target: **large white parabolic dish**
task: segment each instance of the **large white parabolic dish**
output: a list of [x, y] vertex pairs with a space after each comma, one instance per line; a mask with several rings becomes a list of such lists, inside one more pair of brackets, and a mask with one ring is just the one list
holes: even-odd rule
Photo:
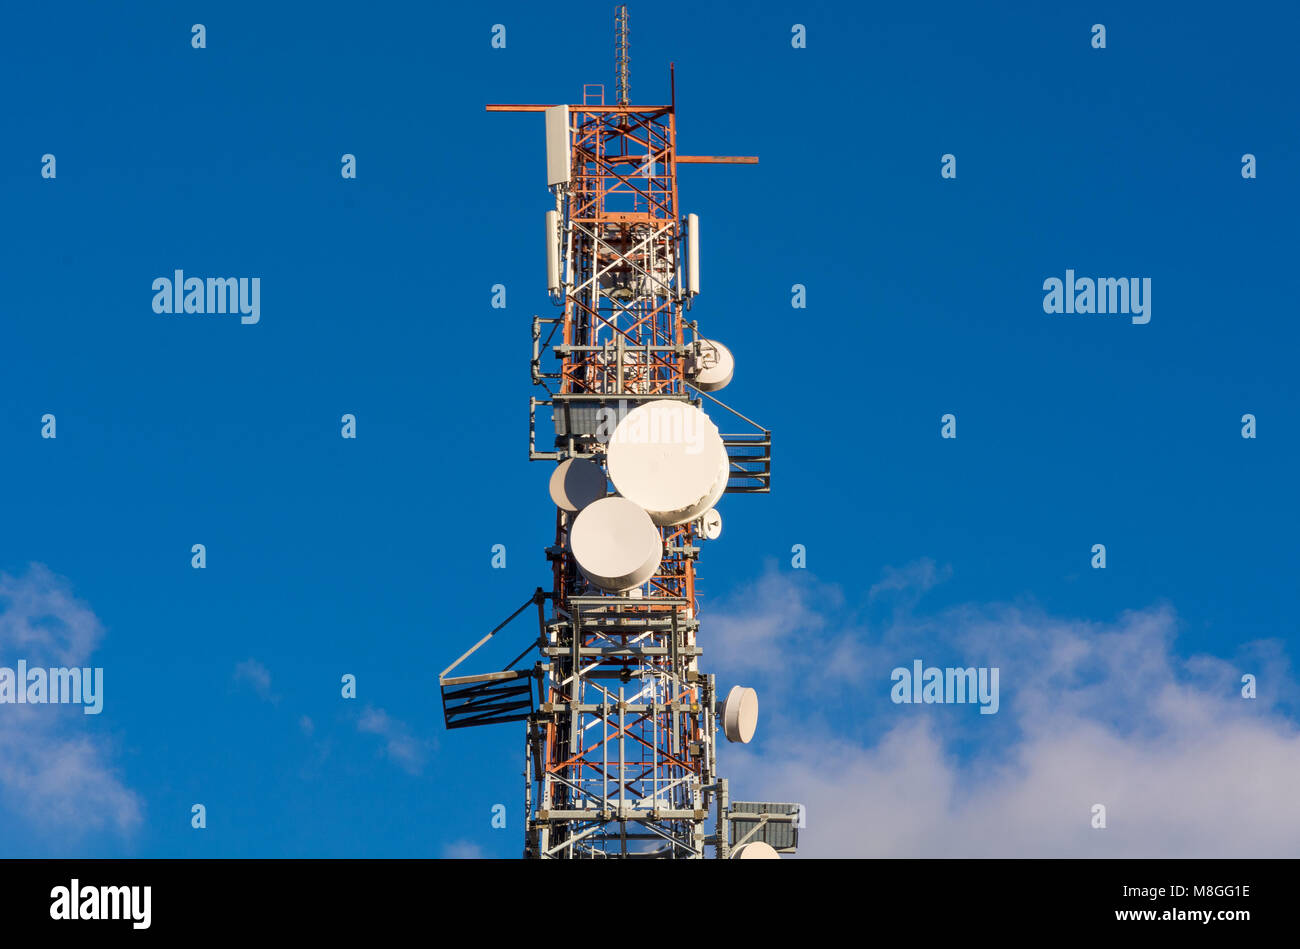
[[663, 526], [677, 525], [693, 520], [713, 505], [725, 490], [729, 469], [725, 446], [716, 426], [703, 411], [685, 401], [655, 400], [632, 409], [619, 423], [608, 443], [607, 464], [610, 479], [619, 493], [645, 510], [656, 524]]
[[598, 464], [588, 459], [570, 458], [560, 463], [552, 473], [549, 484], [550, 495], [555, 504], [562, 509], [571, 513], [576, 513], [607, 494], [606, 474]]
[[758, 717], [758, 698], [755, 689], [733, 686], [723, 704], [722, 715], [724, 734], [730, 742], [748, 743], [755, 733]]
[[763, 841], [752, 841], [739, 846], [733, 853], [731, 859], [780, 859], [780, 854], [769, 844]]
[[569, 536], [571, 550], [579, 566], [590, 581], [605, 592], [616, 593], [637, 587], [649, 580], [657, 571], [662, 557], [663, 540], [647, 513], [633, 502], [623, 497], [611, 496], [591, 502], [575, 517]]

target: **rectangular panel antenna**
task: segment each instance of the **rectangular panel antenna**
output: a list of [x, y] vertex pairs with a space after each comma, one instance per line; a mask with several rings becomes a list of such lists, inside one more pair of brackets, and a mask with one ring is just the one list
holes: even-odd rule
[[570, 144], [570, 114], [568, 105], [559, 105], [545, 109], [546, 142], [548, 186], [567, 185], [571, 179]]

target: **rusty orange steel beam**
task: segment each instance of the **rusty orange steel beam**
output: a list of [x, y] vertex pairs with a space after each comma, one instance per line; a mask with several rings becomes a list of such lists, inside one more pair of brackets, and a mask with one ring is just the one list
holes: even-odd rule
[[[596, 113], [643, 113], [671, 111], [671, 105], [625, 106], [621, 105], [569, 104], [570, 109], [575, 112]], [[540, 104], [486, 104], [485, 109], [489, 112], [542, 112], [555, 106]]]
[[677, 163], [707, 163], [730, 164], [759, 164], [759, 156], [705, 156], [679, 155], [675, 157]]

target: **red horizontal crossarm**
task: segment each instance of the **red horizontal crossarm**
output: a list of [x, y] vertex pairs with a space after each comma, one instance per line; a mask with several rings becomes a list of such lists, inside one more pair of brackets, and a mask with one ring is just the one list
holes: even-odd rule
[[[620, 105], [574, 104], [569, 106], [573, 112], [600, 113], [654, 113], [671, 111], [671, 105], [658, 105], [636, 106]], [[553, 105], [535, 104], [486, 104], [485, 109], [489, 112], [543, 112], [550, 108], [564, 103], [558, 103]]]
[[677, 163], [689, 163], [742, 164], [759, 164], [759, 156], [707, 156], [679, 155], [675, 157]]

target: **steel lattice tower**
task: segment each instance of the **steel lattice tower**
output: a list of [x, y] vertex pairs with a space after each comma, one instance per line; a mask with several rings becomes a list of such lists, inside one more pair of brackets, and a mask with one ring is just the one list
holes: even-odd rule
[[[710, 845], [718, 857], [728, 857], [738, 819], [717, 771], [718, 699], [713, 676], [702, 672], [696, 582], [700, 522], [659, 528], [665, 550], [657, 572], [643, 587], [619, 594], [604, 593], [587, 582], [568, 548], [574, 514], [557, 508], [555, 542], [547, 551], [553, 579], [441, 676], [447, 727], [526, 720], [526, 857], [702, 857]], [[643, 107], [628, 103], [628, 34], [626, 7], [616, 18], [617, 102], [606, 104], [603, 85], [586, 85], [580, 105], [487, 105], [488, 112], [546, 112], [549, 175], [556, 209], [547, 214], [548, 285], [562, 315], [533, 320], [532, 378], [547, 394], [531, 400], [529, 455], [534, 460], [588, 459], [602, 465], [611, 426], [630, 408], [651, 400], [678, 400], [699, 406], [701, 395], [748, 425], [747, 432], [722, 435], [730, 465], [726, 493], [763, 493], [769, 489], [771, 434], [691, 385], [689, 367], [697, 350], [697, 324], [685, 318], [698, 287], [698, 223], [679, 212], [677, 167], [693, 163], [757, 163], [757, 158], [679, 155], [676, 140], [675, 89], [670, 66], [670, 103]], [[540, 656], [531, 670], [514, 668], [534, 646], [498, 673], [449, 677], [456, 665], [534, 603], [538, 611]], [[752, 831], [778, 828], [786, 836], [759, 835], [787, 852], [794, 849], [795, 805], [760, 805], [763, 817], [748, 816]], [[538, 408], [550, 410], [556, 437], [546, 451], [538, 448]]]

